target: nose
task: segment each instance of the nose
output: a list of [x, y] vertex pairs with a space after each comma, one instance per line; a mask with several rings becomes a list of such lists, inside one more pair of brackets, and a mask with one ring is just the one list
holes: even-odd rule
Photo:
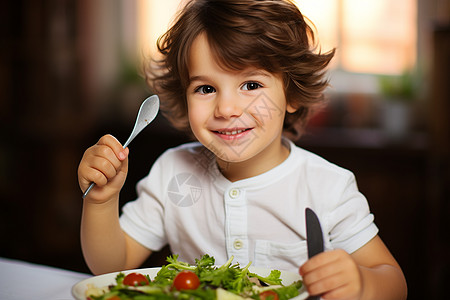
[[214, 112], [215, 117], [220, 118], [228, 119], [241, 116], [244, 110], [242, 106], [243, 100], [239, 99], [239, 95], [232, 93], [223, 93], [217, 95], [216, 101], [215, 114]]

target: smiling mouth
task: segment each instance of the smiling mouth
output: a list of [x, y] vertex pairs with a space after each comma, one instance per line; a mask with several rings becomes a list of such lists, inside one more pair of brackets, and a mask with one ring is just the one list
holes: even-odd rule
[[214, 130], [213, 132], [218, 135], [219, 135], [225, 138], [236, 138], [242, 136], [252, 130], [252, 128], [233, 128], [231, 129], [224, 129]]
[[237, 129], [233, 130], [222, 130], [214, 131], [220, 134], [227, 135], [236, 135], [248, 130], [250, 129]]

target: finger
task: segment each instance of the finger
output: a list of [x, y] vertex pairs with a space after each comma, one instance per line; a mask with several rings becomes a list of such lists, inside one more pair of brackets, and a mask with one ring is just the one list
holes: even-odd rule
[[125, 158], [122, 162], [116, 157], [111, 148], [104, 146], [98, 146], [98, 149], [94, 152], [97, 152], [94, 158], [91, 162], [90, 167], [95, 170], [102, 174], [106, 179], [105, 183], [105, 179], [101, 178], [101, 175], [97, 173], [94, 173], [95, 178], [92, 182], [97, 182], [94, 180], [99, 180], [99, 185], [102, 185], [113, 179], [115, 177], [121, 172], [126, 176], [128, 169], [128, 161], [127, 157], [128, 153], [128, 148], [125, 149]]
[[110, 147], [113, 151], [116, 156], [119, 160], [124, 160], [128, 155], [129, 150], [127, 149], [123, 149], [123, 147], [121, 143], [113, 136], [108, 134], [108, 135], [103, 136], [97, 143], [97, 145], [104, 145]]
[[337, 263], [332, 262], [327, 264], [326, 264], [314, 269], [311, 271], [303, 275], [303, 280], [306, 286], [307, 285], [311, 285], [319, 281], [336, 275], [342, 272], [342, 266], [341, 266], [338, 261]]
[[351, 284], [347, 284], [338, 287], [322, 294], [320, 298], [327, 300], [340, 299], [359, 299], [361, 291], [361, 290], [354, 287], [353, 288]]
[[126, 148], [122, 150], [119, 154], [119, 158], [122, 162], [123, 161], [128, 157], [129, 153], [129, 149], [127, 146]]
[[335, 275], [342, 272], [346, 272], [351, 274], [357, 271], [356, 265], [354, 261], [349, 254], [342, 250], [333, 250], [316, 256], [309, 261], [308, 261], [302, 266], [300, 271], [306, 283], [311, 284], [323, 278]]
[[341, 249], [335, 249], [330, 251], [326, 251], [314, 256], [303, 264], [299, 269], [300, 275], [310, 272], [315, 269], [327, 264], [335, 263], [336, 261], [343, 260], [352, 260], [350, 255], [345, 251]]
[[87, 177], [85, 178], [88, 178], [88, 185], [92, 184], [90, 183], [95, 183], [96, 186], [100, 187], [105, 186], [108, 182], [108, 178], [100, 171], [96, 169], [91, 169]]
[[94, 163], [97, 163], [97, 168], [102, 169], [101, 163], [102, 164], [104, 164], [104, 167], [108, 167], [108, 164], [113, 166], [114, 167], [116, 171], [120, 169], [122, 163], [114, 151], [110, 146], [106, 145], [98, 145], [94, 146], [91, 152], [92, 157], [89, 160], [90, 166], [94, 167]]
[[80, 184], [82, 189], [85, 188], [93, 182], [97, 185], [102, 186], [107, 184], [108, 180], [114, 177], [118, 172], [114, 166], [112, 165], [110, 161], [102, 157], [96, 157], [95, 159], [84, 165], [79, 167], [79, 177], [81, 181]]
[[121, 164], [121, 167], [119, 171], [121, 171], [127, 173], [128, 169], [128, 161], [129, 149], [128, 147], [124, 149], [123, 153], [125, 156], [126, 157], [122, 160]]
[[107, 179], [103, 173], [97, 169], [94, 168], [90, 166], [88, 166], [84, 164], [85, 165], [80, 165], [78, 172], [79, 184], [82, 191], [85, 191], [88, 186], [92, 183], [94, 183], [97, 185], [102, 186], [106, 184], [107, 183]]
[[308, 273], [312, 272], [315, 269], [319, 268], [324, 265], [327, 264], [331, 263], [336, 259], [333, 254], [331, 250], [330, 252], [323, 252], [319, 254], [314, 256], [308, 260], [299, 268], [299, 272], [301, 276], [303, 276]]
[[312, 282], [308, 282], [304, 281], [305, 285], [307, 288], [308, 292], [312, 295], [319, 295], [324, 294], [339, 288], [343, 286], [347, 283], [344, 275], [340, 272], [325, 277], [321, 277], [316, 280]]
[[121, 168], [121, 166], [120, 162], [116, 161], [112, 162], [106, 158], [102, 157], [98, 157], [91, 163], [91, 168], [99, 173], [100, 173], [108, 180], [112, 178], [117, 175], [117, 174]]
[[82, 184], [82, 189], [85, 185], [89, 185], [92, 181], [101, 186], [106, 184], [108, 180], [116, 176], [119, 171], [123, 171], [126, 172], [127, 168], [127, 159], [125, 162], [121, 162], [116, 156], [113, 150], [109, 146], [96, 144], [87, 150], [84, 155], [79, 168], [79, 177]]

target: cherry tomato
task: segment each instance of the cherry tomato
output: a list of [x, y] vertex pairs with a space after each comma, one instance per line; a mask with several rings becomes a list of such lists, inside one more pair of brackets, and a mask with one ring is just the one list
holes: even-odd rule
[[131, 286], [138, 286], [145, 285], [149, 284], [149, 281], [147, 277], [139, 273], [129, 273], [131, 274], [126, 275], [123, 281], [123, 284]]
[[278, 294], [274, 291], [272, 290], [268, 290], [259, 294], [259, 298], [262, 300], [279, 300]]
[[178, 290], [190, 290], [197, 289], [200, 285], [200, 281], [198, 277], [194, 272], [186, 270], [179, 272], [175, 277], [173, 282], [173, 286]]

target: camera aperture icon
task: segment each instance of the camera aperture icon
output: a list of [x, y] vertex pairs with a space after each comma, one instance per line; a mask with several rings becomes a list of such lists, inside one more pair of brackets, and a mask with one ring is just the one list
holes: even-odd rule
[[180, 173], [173, 177], [169, 183], [168, 188], [168, 196], [171, 201], [176, 205], [182, 207], [188, 207], [194, 205], [200, 198], [202, 193], [202, 189], [201, 184], [199, 180], [196, 176], [191, 173], [186, 172], [184, 173]]

